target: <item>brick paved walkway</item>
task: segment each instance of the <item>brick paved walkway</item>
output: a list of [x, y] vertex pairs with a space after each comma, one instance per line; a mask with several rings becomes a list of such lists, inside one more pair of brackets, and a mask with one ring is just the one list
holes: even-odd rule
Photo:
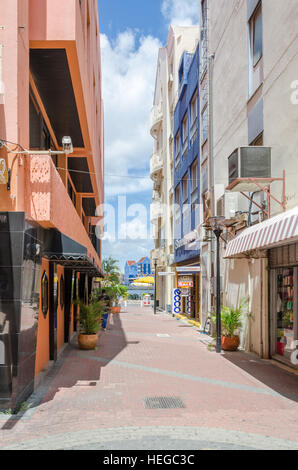
[[[205, 336], [192, 327], [165, 314], [154, 315], [151, 309], [130, 306], [127, 313], [112, 317], [109, 329], [100, 335], [97, 351], [80, 351], [75, 342], [69, 347], [28, 402], [28, 409], [16, 416], [0, 415], [0, 449], [165, 449], [236, 448], [287, 449], [298, 448], [298, 376], [287, 372], [267, 362], [241, 352], [217, 354], [207, 349]], [[184, 406], [180, 408], [148, 409], [146, 399], [156, 397], [179, 398]]]

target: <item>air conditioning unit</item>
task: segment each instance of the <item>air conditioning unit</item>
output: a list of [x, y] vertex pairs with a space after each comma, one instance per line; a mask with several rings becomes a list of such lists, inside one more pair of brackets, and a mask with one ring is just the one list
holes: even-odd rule
[[248, 146], [246, 147], [240, 147], [233, 152], [228, 159], [229, 185], [231, 185], [237, 178], [271, 178], [271, 147], [255, 146]]
[[237, 192], [229, 192], [227, 191], [222, 197], [217, 200], [216, 209], [217, 207], [217, 216], [224, 216], [226, 220], [230, 220], [236, 218], [243, 212], [247, 212], [248, 208], [247, 200], [241, 196], [241, 194]]

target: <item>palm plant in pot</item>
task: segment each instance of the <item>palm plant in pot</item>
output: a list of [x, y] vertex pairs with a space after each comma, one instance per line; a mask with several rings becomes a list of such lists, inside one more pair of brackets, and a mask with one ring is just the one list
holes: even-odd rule
[[108, 295], [109, 295], [112, 302], [111, 313], [117, 314], [120, 313], [121, 309], [120, 299], [126, 296], [127, 292], [127, 287], [119, 284], [115, 284], [107, 288]]
[[[242, 326], [242, 319], [244, 308], [247, 303], [248, 299], [244, 298], [240, 303], [238, 307], [230, 307], [224, 306], [221, 310], [221, 339], [222, 349], [225, 351], [236, 351], [240, 344], [240, 339], [239, 332]], [[216, 317], [213, 315], [212, 320], [215, 325], [216, 322]]]
[[79, 319], [80, 329], [78, 337], [78, 342], [80, 349], [89, 350], [95, 349], [97, 345], [98, 337], [98, 333], [101, 328], [102, 322], [102, 317], [104, 313], [105, 301], [90, 302], [87, 306], [82, 301], [78, 300], [74, 303], [80, 307]]

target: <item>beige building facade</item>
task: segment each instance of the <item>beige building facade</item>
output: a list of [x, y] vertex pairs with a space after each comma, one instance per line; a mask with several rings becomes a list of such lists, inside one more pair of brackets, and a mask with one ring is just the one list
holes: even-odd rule
[[178, 72], [180, 60], [184, 51], [194, 52], [199, 41], [199, 26], [182, 27], [171, 25], [169, 33], [167, 45], [159, 50], [154, 100], [151, 116], [150, 133], [154, 140], [153, 151], [150, 161], [150, 176], [153, 181], [153, 194], [151, 208], [151, 221], [155, 247], [151, 254], [151, 264], [153, 268], [157, 262], [157, 299], [159, 308], [171, 312], [172, 292], [174, 285], [174, 278], [171, 274], [173, 270], [172, 266], [174, 259], [173, 208], [174, 195], [173, 180], [173, 126], [174, 112], [178, 97]]
[[[298, 137], [297, 73], [298, 67], [298, 12], [296, 2], [289, 0], [203, 0], [201, 4], [202, 42], [202, 66], [206, 62], [205, 72], [201, 68], [201, 185], [205, 223], [210, 215], [224, 215], [228, 231], [224, 229], [222, 248], [222, 304], [236, 307], [243, 298], [249, 299], [241, 340], [241, 347], [265, 358], [272, 357], [295, 367], [293, 360], [294, 343], [298, 338], [298, 282], [297, 219], [298, 191], [297, 182], [298, 164], [297, 159]], [[254, 172], [256, 178], [262, 171], [262, 159], [259, 147], [268, 148], [271, 165], [267, 176], [259, 187], [248, 175], [238, 175], [246, 178], [246, 187], [231, 181], [231, 156], [235, 149], [253, 147], [256, 156]], [[215, 306], [214, 242], [210, 242], [209, 233], [202, 233], [207, 241], [202, 243], [202, 311], [206, 313]]]

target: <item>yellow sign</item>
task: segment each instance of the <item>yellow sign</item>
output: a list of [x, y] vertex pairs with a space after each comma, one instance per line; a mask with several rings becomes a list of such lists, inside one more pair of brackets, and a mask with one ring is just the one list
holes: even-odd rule
[[6, 163], [4, 159], [0, 159], [0, 184], [7, 184], [8, 182], [8, 173]]

